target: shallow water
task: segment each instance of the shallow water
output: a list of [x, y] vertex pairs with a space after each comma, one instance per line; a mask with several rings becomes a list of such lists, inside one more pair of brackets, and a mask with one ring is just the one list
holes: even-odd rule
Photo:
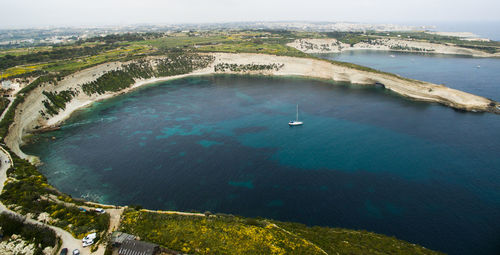
[[[238, 76], [204, 76], [164, 82], [101, 102], [74, 115], [61, 130], [40, 135], [37, 142], [23, 148], [27, 153], [39, 155], [45, 164], [41, 168], [51, 184], [66, 193], [106, 203], [123, 204], [139, 204], [148, 208], [221, 212], [301, 222], [307, 224], [363, 229], [391, 235], [435, 249], [454, 254], [494, 254], [499, 251], [500, 216], [500, 143], [500, 115], [457, 112], [441, 105], [410, 101], [383, 89], [305, 79]], [[300, 119], [306, 123], [302, 126], [290, 128], [287, 124], [290, 119], [295, 119], [295, 103], [300, 104]]]

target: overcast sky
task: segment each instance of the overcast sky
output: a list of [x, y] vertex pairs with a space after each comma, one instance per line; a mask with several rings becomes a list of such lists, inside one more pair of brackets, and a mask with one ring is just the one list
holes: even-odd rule
[[500, 0], [418, 0], [414, 1], [394, 0], [299, 0], [248, 0], [244, 1], [230, 0], [80, 0], [0, 0], [1, 11], [0, 16], [0, 28], [17, 28], [51, 26], [118, 25], [144, 23], [194, 23], [240, 21], [270, 21], [293, 20], [322, 21], [341, 21], [383, 23], [413, 23], [430, 24], [434, 22], [453, 21], [500, 21]]

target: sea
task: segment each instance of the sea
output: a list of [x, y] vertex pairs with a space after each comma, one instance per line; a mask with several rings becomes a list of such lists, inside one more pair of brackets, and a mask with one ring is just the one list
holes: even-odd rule
[[[63, 192], [98, 202], [125, 205], [140, 205], [146, 208], [155, 209], [226, 213], [250, 217], [261, 217], [314, 225], [366, 230], [392, 236], [450, 254], [500, 254], [500, 116], [496, 114], [463, 112], [434, 103], [413, 101], [381, 88], [338, 82], [290, 77], [213, 75], [186, 78], [148, 85], [132, 92], [99, 102], [77, 112], [57, 131], [36, 135], [33, 142], [22, 148], [26, 153], [39, 156], [43, 164], [40, 168], [51, 184]], [[355, 63], [417, 79], [433, 82], [500, 100], [500, 59], [483, 59], [458, 56], [428, 55], [387, 52], [352, 51], [334, 55], [320, 55], [325, 58]], [[287, 122], [295, 118], [297, 104], [303, 126], [289, 127]]]
[[482, 38], [490, 39], [491, 40], [500, 41], [500, 29], [498, 29], [500, 26], [500, 20], [480, 21], [467, 21], [464, 20], [460, 21], [440, 21], [418, 22], [409, 22], [397, 23], [404, 26], [409, 25], [417, 27], [425, 27], [425, 29], [430, 31], [451, 32], [470, 32]]
[[442, 22], [434, 22], [435, 29], [436, 31], [457, 32], [471, 32], [477, 35], [482, 38], [486, 38], [491, 40], [500, 41], [500, 29], [498, 29], [500, 26], [500, 20], [492, 21], [476, 21]]

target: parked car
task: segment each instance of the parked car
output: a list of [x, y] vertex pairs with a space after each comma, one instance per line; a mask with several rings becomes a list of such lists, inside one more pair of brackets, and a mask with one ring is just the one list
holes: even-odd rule
[[67, 248], [63, 248], [60, 253], [60, 255], [67, 255], [68, 251], [68, 249]]
[[97, 235], [97, 233], [93, 233], [89, 234], [82, 239], [83, 243], [84, 242], [96, 239]]
[[72, 253], [74, 255], [80, 255], [80, 251], [78, 249], [74, 249]]
[[82, 239], [82, 246], [85, 247], [92, 245], [97, 236], [97, 233], [92, 233], [90, 234], [89, 234], [85, 237]]
[[93, 211], [100, 213], [105, 213], [105, 210], [101, 208], [97, 208]]
[[82, 246], [85, 247], [92, 245], [94, 242], [93, 240], [87, 240], [89, 241], [84, 241], [82, 242]]

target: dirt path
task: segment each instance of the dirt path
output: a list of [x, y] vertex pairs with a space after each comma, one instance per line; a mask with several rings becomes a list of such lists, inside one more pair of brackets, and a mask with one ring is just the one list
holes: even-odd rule
[[[73, 237], [70, 233], [58, 227], [52, 226], [23, 216], [9, 209], [0, 201], [0, 213], [5, 212], [25, 218], [26, 222], [46, 226], [54, 230], [61, 239], [62, 243], [61, 248], [68, 248], [70, 254], [75, 249], [79, 249], [81, 255], [88, 255], [92, 254], [99, 255], [103, 255], [105, 251], [105, 244], [100, 244], [98, 250], [91, 254], [90, 247], [82, 248], [82, 241]], [[0, 146], [0, 193], [2, 192], [7, 178], [7, 170], [13, 165], [13, 161], [9, 153], [4, 148]], [[123, 207], [115, 209], [105, 209], [110, 215], [110, 226], [108, 229], [107, 233], [111, 233], [117, 229], [119, 225], [121, 214], [125, 211]], [[6, 113], [11, 106], [14, 100], [11, 100], [8, 106], [0, 116], [0, 121], [4, 117]], [[75, 206], [72, 204], [68, 205], [64, 203], [68, 206]], [[86, 209], [90, 209], [87, 206]]]
[[0, 115], [0, 119], [4, 119], [3, 118], [13, 103], [15, 99], [16, 98], [9, 98], [9, 102], [10, 101], [8, 105], [4, 110], [4, 112]]
[[328, 253], [322, 249], [322, 248], [306, 239], [299, 236], [295, 234], [288, 231], [289, 230], [284, 229], [277, 225], [273, 223], [271, 223], [272, 226], [286, 233], [295, 237], [303, 240], [309, 244], [315, 247], [322, 253], [326, 255], [328, 255]]
[[123, 207], [118, 208], [120, 209], [106, 209], [106, 213], [107, 211], [110, 215], [110, 225], [108, 231], [108, 233], [112, 233], [114, 231], [118, 230], [119, 225], [121, 216], [125, 208]]
[[[55, 231], [57, 235], [61, 238], [62, 242], [62, 248], [67, 248], [70, 252], [74, 249], [79, 249], [82, 255], [86, 255], [91, 254], [90, 247], [82, 248], [82, 241], [73, 237], [70, 233], [60, 228], [42, 223], [32, 219], [26, 218], [26, 221], [33, 224], [37, 224], [49, 227]], [[9, 154], [2, 148], [0, 146], [0, 163], [1, 161], [0, 170], [0, 194], [3, 189], [7, 176], [6, 172], [12, 165], [12, 161]], [[19, 216], [25, 218], [24, 216], [17, 213], [7, 208], [4, 204], [0, 202], [0, 212], [5, 212]], [[102, 254], [104, 253], [104, 249], [99, 249], [99, 251], [102, 250]]]
[[151, 212], [161, 214], [176, 214], [180, 215], [193, 216], [206, 217], [206, 215], [202, 213], [191, 213], [187, 212], [171, 211], [161, 211], [157, 210], [141, 209], [141, 211]]

